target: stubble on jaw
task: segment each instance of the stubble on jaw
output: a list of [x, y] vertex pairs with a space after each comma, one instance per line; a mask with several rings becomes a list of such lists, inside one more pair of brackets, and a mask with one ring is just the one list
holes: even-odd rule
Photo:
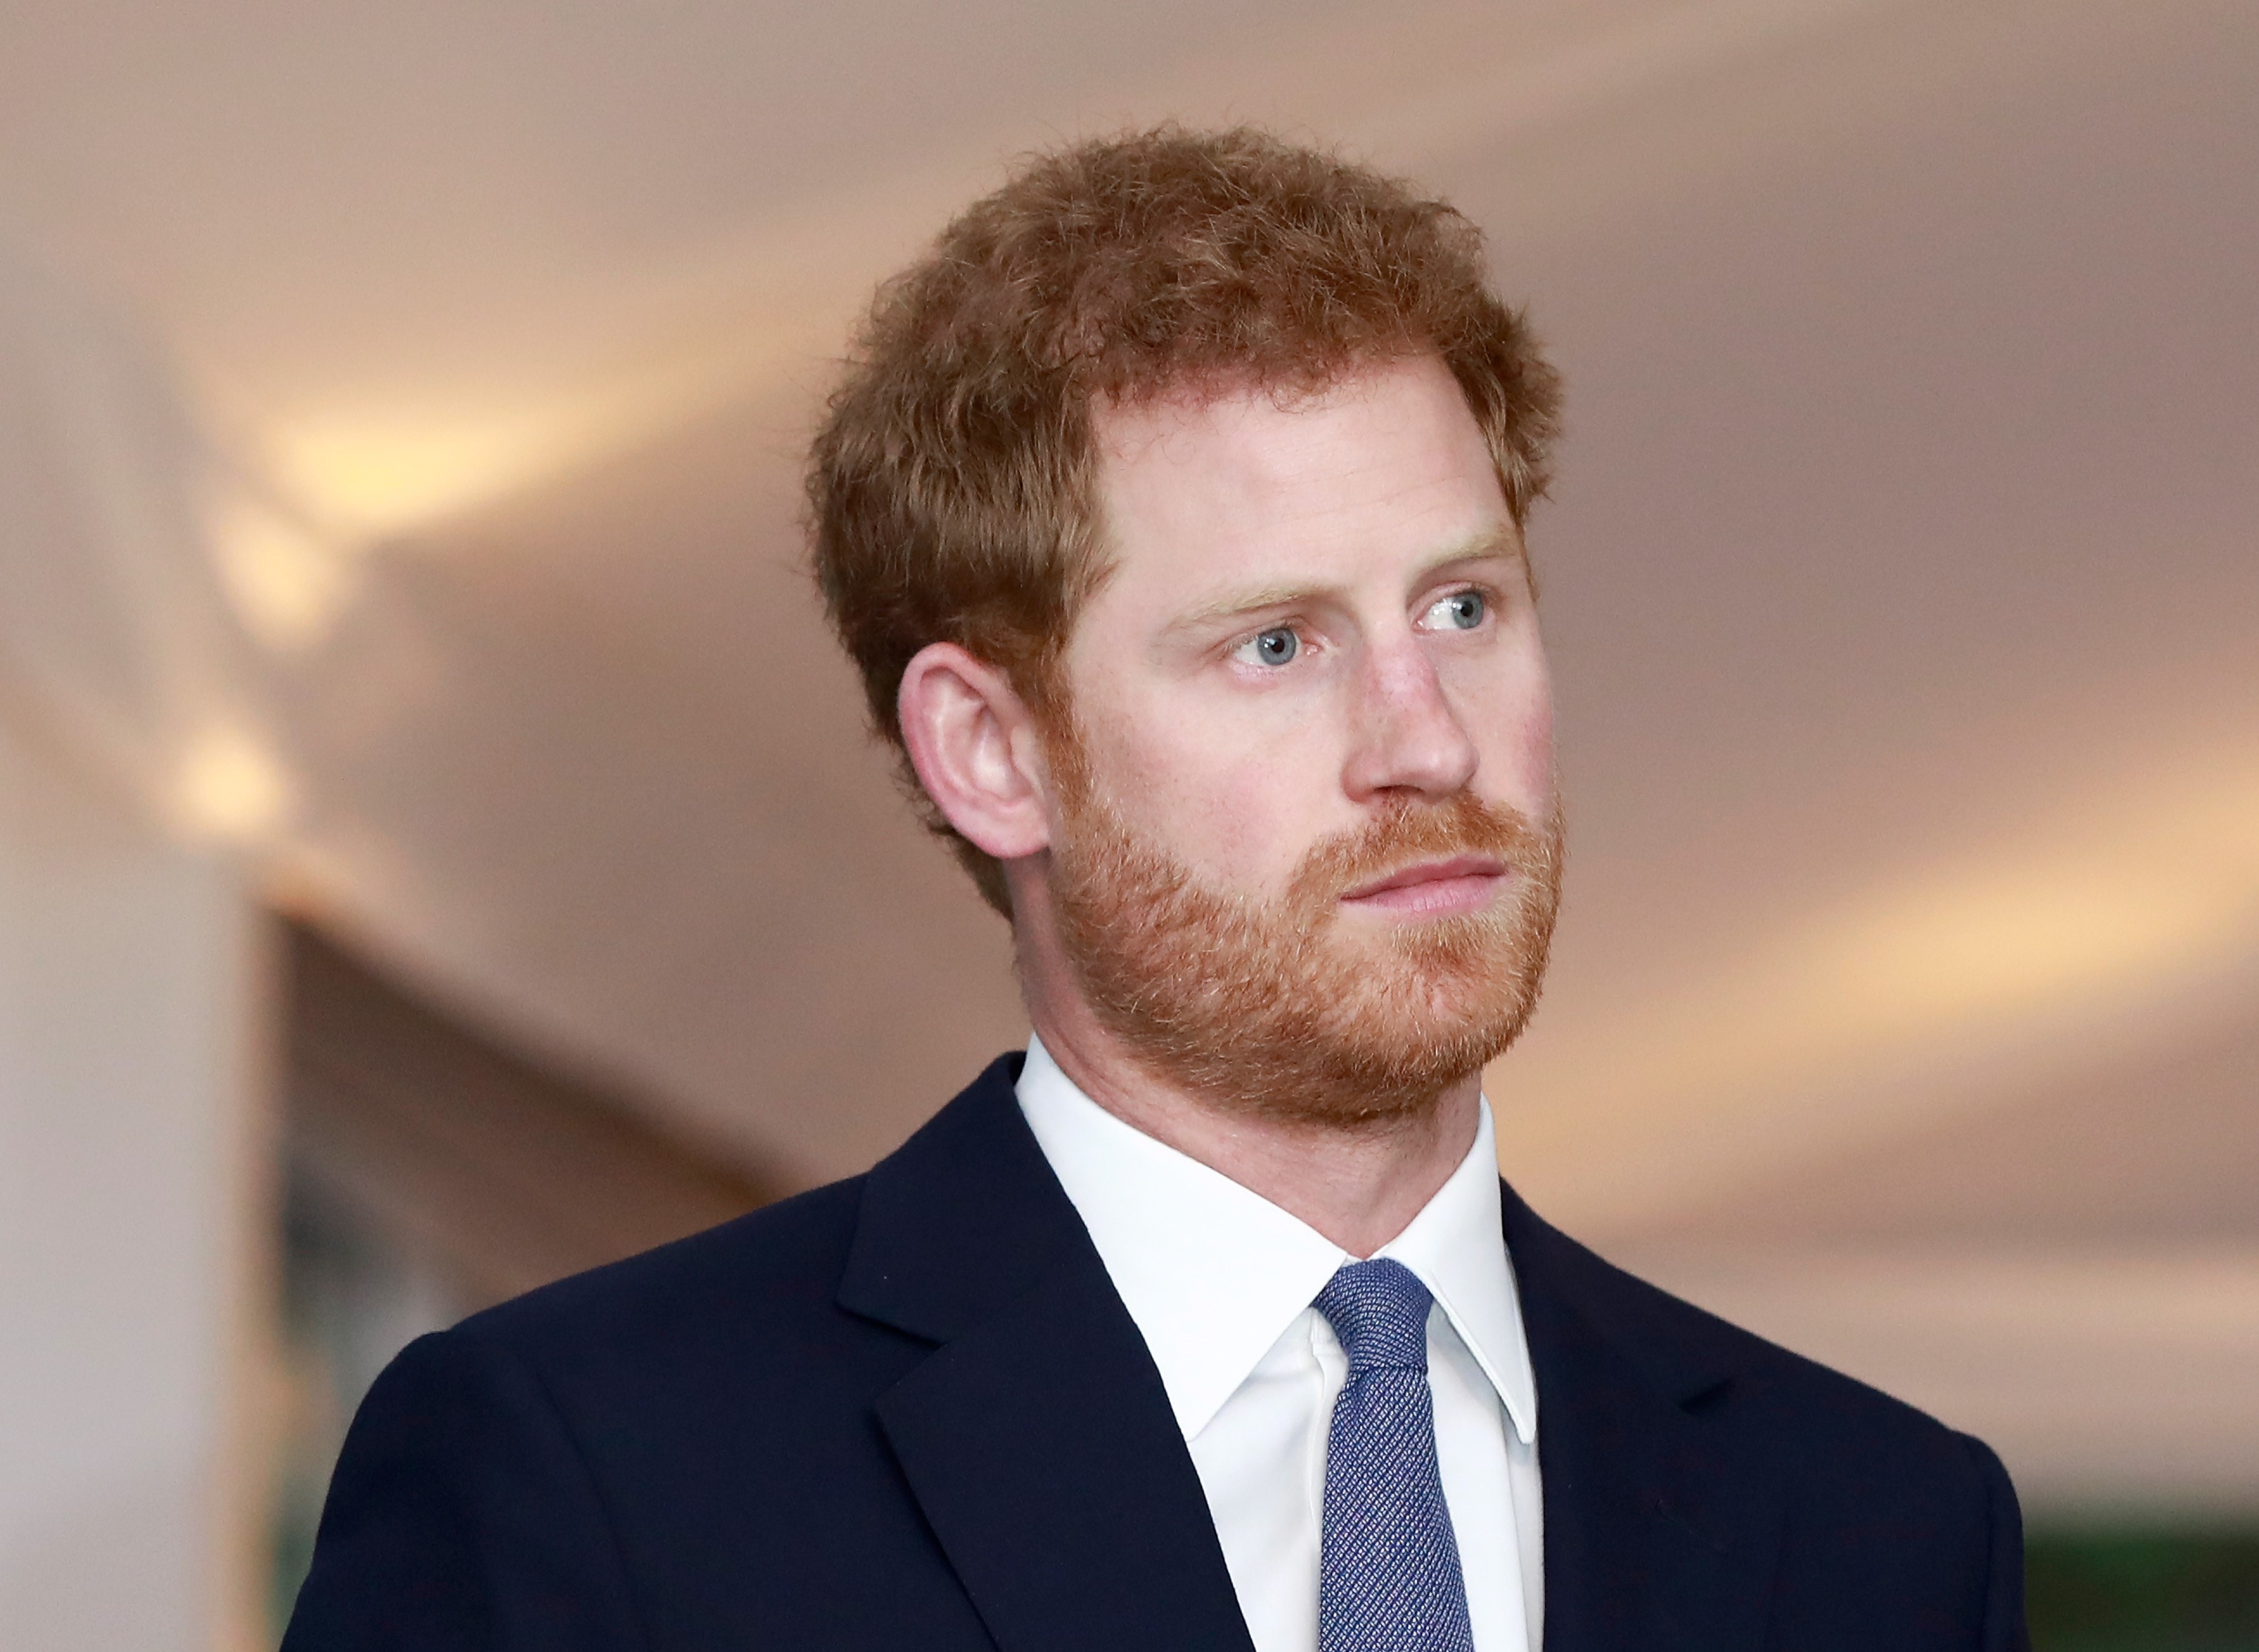
[[[1314, 844], [1280, 897], [1263, 901], [1207, 887], [1190, 868], [1135, 830], [1098, 785], [1071, 712], [1052, 721], [1045, 743], [1064, 830], [1051, 853], [1048, 879], [1062, 947], [1091, 1011], [1145, 1071], [1222, 1111], [1336, 1131], [1383, 1131], [1429, 1116], [1447, 1091], [1507, 1049], [1522, 1029], [1538, 998], [1559, 896], [1563, 837], [1557, 810], [1543, 823], [1464, 792], [1440, 801], [1393, 801], [1358, 828]], [[1511, 867], [1511, 884], [1489, 910], [1457, 917], [1350, 924], [1337, 906], [1343, 892], [1418, 862], [1462, 854], [1492, 855]]]

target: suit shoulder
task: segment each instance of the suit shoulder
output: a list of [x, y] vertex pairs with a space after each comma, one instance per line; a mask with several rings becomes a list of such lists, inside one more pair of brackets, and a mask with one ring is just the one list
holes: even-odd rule
[[858, 1176], [780, 1200], [727, 1222], [632, 1257], [553, 1282], [469, 1317], [456, 1329], [465, 1339], [499, 1344], [537, 1362], [581, 1343], [631, 1344], [706, 1330], [716, 1324], [781, 1323], [829, 1311], [855, 1227], [865, 1178]]
[[1888, 1462], [1948, 1478], [1971, 1493], [1985, 1492], [1999, 1470], [1990, 1449], [1903, 1399], [1758, 1335], [1663, 1289], [1557, 1233], [1564, 1254], [1556, 1259], [1591, 1316], [1616, 1345], [1692, 1413], [1717, 1415], [1814, 1463]]

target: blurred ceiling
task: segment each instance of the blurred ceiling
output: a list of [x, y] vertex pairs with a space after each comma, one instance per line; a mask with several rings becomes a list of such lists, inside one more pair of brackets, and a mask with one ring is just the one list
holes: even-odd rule
[[[161, 340], [206, 422], [267, 488], [213, 524], [217, 573], [264, 652], [283, 873], [296, 898], [458, 1000], [802, 1180], [859, 1168], [1019, 1030], [1004, 934], [904, 818], [798, 570], [797, 450], [828, 366], [869, 288], [1027, 146], [1163, 115], [1317, 134], [1435, 183], [1486, 227], [1501, 287], [1529, 303], [1572, 387], [1564, 482], [1536, 523], [1572, 826], [1571, 889], [1545, 1012], [1491, 1079], [1507, 1171], [1551, 1214], [1808, 1346], [1887, 1324], [1898, 1268], [1964, 1305], [2027, 1290], [2078, 1314], [2179, 1279], [2259, 1348], [2259, 1183], [2218, 1171], [2252, 1163], [2259, 922], [2259, 11], [2238, 0], [1510, 0], [1509, 4], [1052, 5], [395, 4], [12, 7], [0, 71], [0, 224]], [[2200, 1235], [2098, 1192], [2140, 1142], [2147, 1187], [2204, 1186]], [[2148, 1133], [2149, 1116], [2201, 1093], [2202, 1126]], [[2259, 1499], [2259, 1417], [2229, 1478]], [[2023, 1153], [2077, 1118], [2082, 1149]], [[1999, 1271], [2038, 1255], [2052, 1286]]]

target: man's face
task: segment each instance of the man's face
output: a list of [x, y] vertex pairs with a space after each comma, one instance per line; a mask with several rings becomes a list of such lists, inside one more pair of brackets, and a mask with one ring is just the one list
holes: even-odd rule
[[1065, 947], [1096, 1011], [1151, 1065], [1223, 1102], [1326, 1122], [1388, 1117], [1418, 1107], [1505, 1047], [1534, 1001], [1558, 889], [1550, 691], [1522, 546], [1479, 428], [1442, 363], [1426, 356], [1355, 374], [1316, 399], [1282, 402], [1262, 392], [1181, 400], [1101, 416], [1100, 488], [1110, 575], [1085, 607], [1063, 661], [1072, 725], [1053, 744], [1057, 800], [1051, 881]]

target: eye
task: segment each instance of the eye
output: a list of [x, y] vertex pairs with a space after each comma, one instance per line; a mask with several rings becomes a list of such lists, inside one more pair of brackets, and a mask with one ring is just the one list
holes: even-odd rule
[[1487, 615], [1487, 600], [1480, 591], [1464, 590], [1440, 600], [1429, 609], [1428, 618], [1440, 627], [1464, 630], [1477, 629]]
[[1278, 626], [1262, 631], [1239, 645], [1235, 653], [1238, 657], [1265, 666], [1277, 667], [1289, 664], [1300, 655], [1302, 644], [1297, 632], [1291, 626]]

